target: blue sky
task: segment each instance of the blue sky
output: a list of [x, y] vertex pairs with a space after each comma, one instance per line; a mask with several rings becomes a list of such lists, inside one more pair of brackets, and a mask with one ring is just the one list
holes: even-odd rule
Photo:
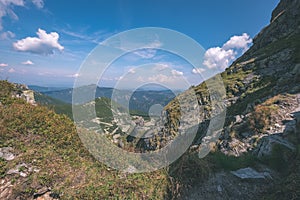
[[[73, 1], [63, 0], [0, 0], [0, 78], [21, 83], [48, 86], [72, 86], [75, 79], [79, 76], [78, 70], [88, 55], [99, 43], [116, 34], [130, 29], [146, 27], [160, 27], [174, 30], [184, 34], [199, 43], [204, 49], [203, 67], [195, 69], [183, 59], [170, 53], [151, 49], [131, 53], [117, 60], [105, 73], [99, 82], [103, 86], [113, 87], [125, 74], [136, 72], [137, 66], [155, 62], [153, 66], [167, 67], [171, 69], [169, 74], [152, 74], [153, 78], [149, 75], [147, 80], [173, 83], [174, 88], [185, 89], [181, 84], [176, 84], [176, 77], [183, 76], [193, 85], [199, 84], [202, 80], [200, 75], [206, 69], [217, 68], [220, 72], [251, 45], [252, 39], [261, 29], [269, 23], [272, 11], [280, 0], [200, 0], [162, 0], [154, 0], [150, 1], [142, 0], [105, 1], [93, 0], [86, 1], [80, 0]], [[137, 81], [131, 78], [126, 86], [135, 85]], [[155, 39], [159, 42], [159, 38]]]

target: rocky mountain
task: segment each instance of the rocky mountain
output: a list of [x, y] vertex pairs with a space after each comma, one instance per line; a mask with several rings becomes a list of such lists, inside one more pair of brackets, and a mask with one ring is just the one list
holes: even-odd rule
[[[217, 128], [208, 133], [208, 126], [212, 119], [212, 110], [222, 115], [222, 110], [214, 105], [205, 82], [190, 89], [169, 103], [165, 108], [168, 115], [169, 122], [166, 128], [169, 139], [177, 137], [176, 132], [182, 122], [178, 119], [182, 116], [179, 107], [185, 106], [192, 110], [195, 106], [190, 101], [188, 93], [192, 92], [196, 93], [199, 105], [202, 109], [198, 117], [200, 124], [197, 135], [189, 151], [178, 162], [173, 165], [174, 175], [185, 188], [185, 195], [179, 197], [185, 199], [238, 199], [242, 198], [253, 199], [269, 198], [296, 199], [300, 197], [300, 190], [295, 187], [300, 184], [299, 171], [300, 116], [300, 1], [294, 0], [282, 0], [274, 10], [269, 24], [254, 38], [252, 47], [239, 58], [221, 74], [226, 91], [226, 97], [222, 96], [222, 102], [226, 107], [225, 126]], [[203, 174], [204, 172], [209, 173], [205, 180], [193, 180], [197, 173]], [[196, 155], [200, 155], [209, 148], [210, 152], [207, 157], [199, 160]], [[195, 171], [188, 170], [179, 172], [179, 168], [194, 168]], [[260, 173], [267, 175], [257, 179], [253, 176]], [[202, 166], [210, 166], [215, 170], [204, 170]], [[235, 170], [241, 170], [241, 176], [236, 176]], [[161, 142], [166, 139], [158, 136], [156, 140]], [[227, 162], [230, 160], [236, 163], [236, 167]], [[217, 76], [207, 80], [213, 82]], [[187, 160], [191, 164], [186, 164]], [[249, 177], [245, 179], [240, 177]]]

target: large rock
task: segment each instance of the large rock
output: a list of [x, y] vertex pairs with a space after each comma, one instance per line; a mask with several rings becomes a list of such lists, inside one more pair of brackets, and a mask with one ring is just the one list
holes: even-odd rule
[[271, 155], [272, 151], [274, 145], [281, 145], [292, 151], [296, 151], [294, 150], [296, 149], [294, 145], [288, 141], [284, 139], [278, 134], [276, 135], [274, 135], [266, 136], [260, 139], [260, 141], [257, 147], [253, 153], [259, 157], [261, 157]]

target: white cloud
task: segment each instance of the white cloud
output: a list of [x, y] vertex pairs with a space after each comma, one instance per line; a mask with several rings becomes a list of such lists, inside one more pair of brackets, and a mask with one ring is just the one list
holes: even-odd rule
[[[108, 41], [104, 41], [100, 43], [101, 45], [108, 46], [114, 48], [119, 49], [126, 52], [131, 52], [133, 51], [131, 50], [136, 50], [133, 53], [137, 53], [144, 51], [152, 51], [162, 47], [163, 43], [157, 38], [143, 38], [146, 40], [142, 42], [137, 39], [133, 40], [129, 38], [130, 39], [122, 38], [115, 38], [116, 41], [110, 40], [108, 44]], [[137, 50], [134, 49], [139, 49]]]
[[162, 71], [167, 69], [170, 68], [169, 64], [163, 63], [156, 63], [154, 68], [153, 69], [153, 70], [158, 71]]
[[161, 47], [162, 45], [162, 43], [157, 39], [155, 39], [155, 40], [151, 42], [146, 44], [142, 44], [142, 47], [145, 49], [140, 49], [136, 51], [133, 52], [134, 54], [139, 56], [140, 57], [145, 59], [149, 59], [155, 57], [157, 52], [157, 49]]
[[[157, 83], [172, 84], [180, 84], [184, 80], [182, 74], [183, 76], [183, 72], [177, 71], [175, 70], [171, 72], [173, 76], [166, 74], [156, 74], [149, 77], [148, 76], [148, 80], [146, 79], [148, 81]], [[143, 80], [145, 80], [144, 78]]]
[[193, 68], [192, 73], [195, 74], [200, 74], [204, 72], [206, 70], [202, 68]]
[[67, 75], [66, 77], [76, 78], [80, 76], [79, 73], [74, 73], [76, 74]]
[[110, 81], [119, 80], [119, 77], [114, 77], [116, 78], [110, 77], [101, 77], [101, 81]]
[[22, 0], [0, 0], [0, 3], [4, 6], [15, 5], [20, 6], [24, 6], [24, 1]]
[[141, 49], [143, 50], [134, 51], [133, 53], [138, 56], [144, 59], [148, 59], [152, 58], [156, 55], [157, 51], [158, 50], [152, 49]]
[[15, 37], [15, 34], [14, 33], [10, 31], [7, 31], [0, 34], [0, 39], [3, 40], [7, 40]]
[[137, 73], [136, 72], [134, 68], [130, 68], [128, 71], [128, 73], [135, 74], [133, 73]]
[[32, 2], [36, 7], [41, 9], [42, 8], [44, 7], [44, 1], [42, 0], [32, 0]]
[[43, 76], [50, 76], [55, 75], [51, 72], [39, 72], [38, 75]]
[[65, 48], [58, 42], [59, 36], [59, 34], [55, 32], [52, 32], [48, 34], [44, 30], [40, 29], [39, 28], [37, 33], [38, 37], [29, 37], [16, 41], [18, 42], [13, 43], [13, 47], [18, 51], [29, 52], [37, 54], [41, 54], [46, 55], [53, 54], [55, 49], [61, 51]]
[[163, 45], [161, 41], [158, 40], [160, 39], [155, 39], [154, 41], [148, 44], [147, 43], [147, 48], [159, 48]]
[[8, 71], [9, 73], [13, 73], [16, 72], [14, 68], [10, 68]]
[[136, 82], [141, 82], [141, 83], [145, 82], [145, 79], [141, 76], [139, 76], [136, 80], [138, 81]]
[[215, 48], [211, 48], [206, 51], [204, 56], [204, 60], [203, 64], [209, 68], [211, 69], [213, 68], [217, 68], [224, 69], [229, 66], [230, 61], [234, 60], [235, 58], [235, 52], [232, 50], [225, 50], [219, 47], [213, 47]]
[[173, 83], [175, 81], [174, 77], [169, 76], [162, 74], [157, 74], [159, 75], [154, 75], [150, 77], [148, 77], [148, 81], [154, 82], [157, 83]]
[[0, 32], [3, 28], [2, 23], [2, 18], [6, 16], [8, 16], [13, 19], [16, 20], [18, 20], [18, 16], [16, 15], [12, 9], [13, 6], [24, 6], [24, 1], [22, 0], [0, 0]]
[[[2, 23], [2, 18], [6, 16], [8, 16], [12, 19], [14, 20], [18, 20], [18, 18], [17, 14], [13, 11], [13, 7], [16, 6], [24, 7], [26, 1], [22, 0], [0, 0], [0, 32], [3, 28]], [[36, 7], [40, 9], [44, 7], [44, 1], [42, 0], [32, 0], [32, 2]]]
[[33, 65], [34, 63], [32, 61], [28, 60], [23, 62], [20, 64], [27, 65]]
[[7, 67], [9, 65], [5, 63], [0, 63], [0, 67]]
[[183, 74], [183, 72], [175, 70], [171, 70], [171, 74], [174, 76], [182, 76]]
[[61, 29], [60, 32], [67, 35], [73, 37], [72, 42], [82, 42], [82, 40], [95, 44], [97, 44], [97, 45], [102, 41], [114, 34], [116, 33], [114, 32], [109, 32], [102, 30], [97, 31], [91, 33], [90, 31], [87, 35], [85, 32], [87, 30], [83, 29], [77, 30], [76, 31], [72, 31], [64, 29]]
[[212, 68], [216, 68], [222, 70], [223, 70], [230, 65], [233, 60], [236, 59], [236, 55], [238, 55], [238, 52], [242, 50], [244, 53], [249, 47], [249, 46], [252, 42], [252, 40], [248, 34], [244, 33], [243, 35], [239, 36], [234, 36], [229, 39], [222, 47], [214, 47], [209, 49], [205, 52], [203, 64], [209, 68], [212, 69]]
[[248, 49], [250, 44], [252, 43], [252, 40], [248, 34], [244, 33], [240, 36], [233, 36], [223, 45], [223, 49], [227, 49], [225, 50], [232, 49], [243, 49], [244, 51]]

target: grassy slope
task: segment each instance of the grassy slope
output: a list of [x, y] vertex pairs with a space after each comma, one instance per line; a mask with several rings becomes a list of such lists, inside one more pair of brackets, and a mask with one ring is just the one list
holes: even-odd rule
[[[138, 174], [123, 174], [108, 168], [94, 159], [86, 150], [82, 145], [71, 120], [64, 115], [59, 115], [50, 110], [45, 107], [39, 106], [33, 106], [20, 100], [10, 98], [11, 93], [14, 89], [13, 85], [5, 81], [0, 81], [0, 100], [2, 105], [0, 105], [0, 147], [12, 146], [17, 157], [12, 161], [8, 161], [0, 160], [0, 177], [10, 179], [13, 184], [13, 198], [17, 198], [26, 199], [31, 197], [37, 189], [44, 186], [52, 188], [52, 192], [56, 193], [63, 199], [164, 199], [167, 193], [168, 180], [166, 171], [162, 170], [150, 173]], [[38, 172], [32, 172], [25, 178], [18, 175], [6, 175], [6, 171], [23, 162], [41, 170]]]

